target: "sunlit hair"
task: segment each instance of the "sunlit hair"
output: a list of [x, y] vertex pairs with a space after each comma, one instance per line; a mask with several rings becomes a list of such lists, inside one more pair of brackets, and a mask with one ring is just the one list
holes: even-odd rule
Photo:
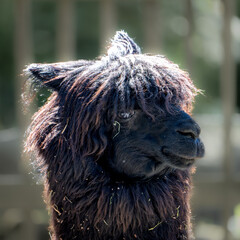
[[[33, 117], [32, 122], [27, 134], [27, 140], [25, 146], [26, 151], [35, 152], [37, 156], [36, 162], [46, 181], [45, 188], [52, 205], [59, 202], [59, 209], [53, 211], [56, 231], [60, 231], [62, 225], [57, 223], [66, 215], [62, 209], [73, 207], [72, 212], [76, 226], [80, 226], [82, 216], [78, 215], [79, 212], [88, 213], [94, 220], [93, 226], [101, 226], [106, 216], [112, 216], [117, 222], [112, 225], [112, 234], [119, 234], [120, 226], [124, 232], [131, 231], [132, 226], [139, 230], [146, 218], [150, 219], [148, 224], [152, 224], [156, 218], [167, 219], [167, 216], [180, 215], [178, 220], [172, 218], [172, 224], [163, 223], [166, 229], [175, 227], [178, 232], [178, 226], [182, 226], [182, 235], [186, 234], [186, 226], [190, 227], [188, 193], [190, 186], [190, 179], [188, 170], [182, 171], [178, 170], [160, 183], [156, 178], [151, 184], [145, 183], [126, 186], [122, 183], [113, 188], [110, 177], [97, 163], [111, 145], [113, 140], [113, 124], [119, 113], [135, 109], [141, 110], [154, 120], [156, 117], [160, 117], [167, 113], [174, 114], [181, 110], [190, 114], [194, 98], [199, 91], [193, 84], [188, 74], [166, 58], [160, 55], [154, 56], [141, 53], [140, 49], [125, 32], [119, 31], [114, 38], [108, 50], [108, 54], [92, 61], [82, 60], [77, 61], [51, 64], [31, 64], [24, 70], [33, 86], [39, 85], [51, 88], [53, 92], [48, 101]], [[113, 191], [118, 191], [117, 187], [121, 188], [121, 197], [115, 210], [109, 205]], [[102, 190], [101, 205], [96, 214], [91, 204], [97, 202]], [[55, 188], [64, 190], [75, 203], [70, 205], [63, 194]], [[139, 216], [134, 216], [132, 198], [137, 202]], [[149, 204], [150, 194], [154, 206]], [[85, 228], [86, 236], [93, 233], [88, 233]], [[90, 235], [88, 239], [96, 239]], [[173, 233], [168, 230], [168, 231], [169, 236]], [[84, 197], [85, 191], [88, 198]], [[182, 224], [181, 219], [185, 219]], [[150, 230], [155, 228], [150, 226]]]

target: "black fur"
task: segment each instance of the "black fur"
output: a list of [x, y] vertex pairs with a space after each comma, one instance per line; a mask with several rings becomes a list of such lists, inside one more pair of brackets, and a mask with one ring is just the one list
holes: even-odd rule
[[189, 194], [194, 160], [203, 156], [204, 148], [199, 136], [200, 128], [190, 116], [194, 96], [199, 92], [194, 86], [187, 73], [162, 56], [141, 55], [140, 49], [124, 31], [117, 33], [108, 51], [108, 55], [96, 60], [49, 64], [32, 64], [25, 69], [31, 83], [45, 85], [54, 91], [47, 103], [34, 115], [26, 143], [26, 150], [36, 152], [36, 163], [44, 175], [45, 185], [45, 198], [51, 213], [50, 231], [53, 239], [109, 240], [132, 239], [163, 240], [190, 239], [191, 233]]

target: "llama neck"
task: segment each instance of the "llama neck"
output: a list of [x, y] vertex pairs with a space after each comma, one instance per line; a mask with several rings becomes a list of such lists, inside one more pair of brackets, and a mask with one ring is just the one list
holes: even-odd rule
[[86, 169], [80, 179], [74, 180], [69, 178], [68, 184], [61, 185], [61, 180], [57, 184], [49, 175], [48, 182], [48, 193], [52, 207], [53, 229], [58, 239], [89, 239], [93, 240], [114, 239], [134, 239], [137, 235], [137, 239], [167, 239], [171, 240], [176, 239], [189, 239], [189, 232], [191, 231], [190, 220], [189, 196], [190, 184], [190, 175], [188, 171], [175, 170], [164, 177], [158, 178], [154, 178], [147, 182], [126, 183], [122, 182], [114, 182], [102, 171], [96, 170], [95, 176], [86, 174]]

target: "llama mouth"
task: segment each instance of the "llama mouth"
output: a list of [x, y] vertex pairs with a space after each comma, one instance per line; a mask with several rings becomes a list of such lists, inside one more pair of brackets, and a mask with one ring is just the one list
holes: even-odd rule
[[169, 165], [171, 165], [175, 167], [180, 167], [180, 168], [184, 167], [188, 167], [192, 166], [195, 161], [196, 158], [191, 156], [185, 156], [178, 154], [173, 153], [166, 148], [164, 146], [162, 149], [162, 153], [166, 158], [167, 162], [168, 160]]

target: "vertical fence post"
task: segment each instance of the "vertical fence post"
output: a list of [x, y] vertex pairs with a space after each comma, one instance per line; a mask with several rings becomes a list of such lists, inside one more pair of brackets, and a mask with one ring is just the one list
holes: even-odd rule
[[106, 52], [104, 51], [108, 43], [106, 42], [111, 38], [112, 38], [116, 30], [116, 24], [117, 26], [116, 20], [117, 16], [116, 18], [117, 11], [116, 13], [116, 8], [115, 4], [116, 4], [115, 0], [101, 0], [100, 3], [100, 48], [101, 53], [102, 53]]
[[162, 46], [161, 30], [162, 28], [161, 13], [160, 9], [161, 0], [145, 0], [144, 3], [143, 23], [144, 35], [144, 44], [145, 44], [144, 48], [146, 52], [157, 53]]
[[222, 103], [224, 118], [224, 160], [224, 166], [227, 179], [231, 179], [231, 167], [233, 155], [232, 156], [231, 136], [232, 118], [235, 110], [236, 86], [235, 71], [234, 60], [232, 50], [232, 42], [231, 25], [231, 21], [233, 14], [233, 0], [223, 0], [223, 33], [222, 35], [223, 39], [223, 57], [221, 83], [221, 91]]
[[230, 235], [228, 229], [228, 221], [231, 215], [232, 210], [231, 201], [230, 203], [231, 198], [230, 193], [231, 195], [232, 180], [232, 174], [233, 154], [231, 134], [232, 124], [232, 120], [235, 109], [236, 83], [235, 68], [233, 55], [232, 50], [232, 41], [231, 26], [231, 22], [233, 15], [234, 0], [222, 0], [223, 6], [223, 29], [222, 33], [223, 55], [223, 59], [221, 77], [221, 91], [222, 103], [224, 119], [223, 126], [224, 132], [223, 136], [224, 146], [224, 160], [223, 164], [225, 176], [225, 186], [224, 190], [225, 200], [225, 204], [223, 212], [223, 217], [225, 232], [225, 238], [226, 240], [230, 239]]
[[76, 33], [74, 17], [74, 4], [75, 0], [58, 0], [57, 3], [57, 37], [56, 41], [57, 49], [56, 48], [57, 54], [57, 60], [59, 61], [63, 61], [72, 60], [75, 58], [76, 40], [75, 33]]
[[31, 63], [33, 59], [32, 45], [31, 22], [31, 0], [15, 0], [15, 14], [14, 49], [15, 71], [16, 80], [15, 89], [16, 101], [17, 121], [22, 130], [25, 128], [26, 120], [22, 112], [21, 97], [22, 90], [24, 83], [24, 77], [20, 76], [25, 65]]
[[[25, 66], [33, 61], [32, 39], [31, 22], [31, 0], [16, 0], [14, 5], [15, 9], [15, 18], [14, 41], [14, 50], [15, 70], [15, 74], [16, 78], [15, 81], [16, 111], [17, 119], [17, 124], [20, 131], [20, 143], [22, 147], [22, 138], [29, 122], [30, 116], [29, 118], [30, 110], [28, 114], [23, 114], [23, 109], [21, 97], [22, 92], [24, 88], [25, 77], [21, 75]], [[22, 173], [27, 183], [29, 177], [25, 174], [28, 168], [27, 164], [25, 164], [22, 157], [22, 159], [19, 159], [19, 172]]]
[[191, 40], [194, 29], [194, 16], [193, 11], [192, 0], [186, 0], [186, 16], [188, 23], [188, 30], [187, 34], [185, 38], [185, 42], [186, 58], [186, 64], [189, 72], [192, 73], [193, 69], [192, 59], [193, 61], [193, 59], [191, 47]]
[[[24, 78], [20, 75], [25, 65], [33, 61], [32, 43], [31, 20], [31, 0], [15, 0], [15, 25], [14, 48], [14, 53], [16, 76], [16, 85], [15, 83], [16, 89], [16, 106], [18, 126], [20, 127], [20, 133], [22, 137], [24, 130], [26, 127], [27, 117], [23, 115], [22, 111], [21, 98], [20, 98], [24, 83]], [[37, 239], [36, 230], [31, 218], [31, 207], [27, 208], [29, 209], [24, 209], [23, 212], [24, 220], [21, 227], [19, 239], [24, 239], [28, 240]], [[25, 168], [23, 165], [23, 161], [19, 162], [20, 169], [23, 173]], [[27, 177], [26, 182], [27, 184]]]

